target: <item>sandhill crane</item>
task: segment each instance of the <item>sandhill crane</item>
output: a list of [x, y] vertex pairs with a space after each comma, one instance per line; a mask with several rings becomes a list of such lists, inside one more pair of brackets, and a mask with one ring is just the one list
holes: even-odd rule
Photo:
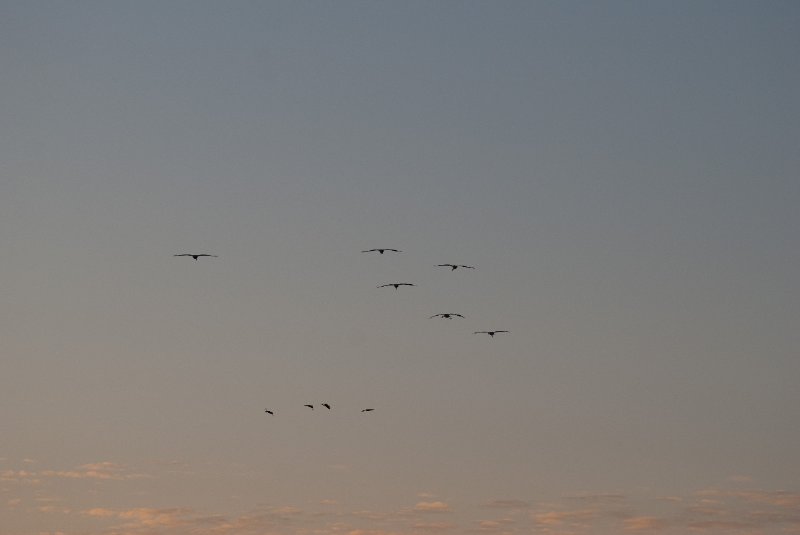
[[326, 403], [322, 403], [321, 405], [329, 410], [331, 409], [331, 408], [330, 404]]
[[274, 415], [274, 412], [268, 409], [265, 409], [265, 413], [267, 413], [271, 415]]
[[415, 284], [409, 283], [389, 283], [391, 284], [386, 284], [378, 286], [376, 287], [380, 288], [392, 286], [397, 290], [400, 286], [416, 286]]
[[437, 265], [437, 267], [450, 267], [451, 271], [455, 270], [460, 267], [462, 268], [471, 269], [475, 269], [474, 266], [463, 265], [451, 264], [439, 264], [441, 265]]
[[364, 413], [362, 412], [367, 412], [374, 411], [374, 409], [372, 408], [364, 408], [366, 409], [362, 409], [361, 412]]
[[478, 334], [483, 333], [487, 334], [491, 337], [493, 338], [496, 333], [508, 333], [511, 331], [503, 330], [496, 330], [494, 331], [480, 331], [474, 332], [474, 334]]
[[314, 406], [311, 404], [305, 404], [304, 407], [307, 407], [311, 409], [312, 410], [314, 410]]
[[440, 313], [442, 314], [437, 314], [430, 317], [429, 319], [437, 317], [440, 317], [446, 319], [452, 319], [453, 316], [464, 318], [464, 316], [460, 314], [454, 313]]
[[398, 252], [398, 253], [403, 251], [395, 249], [389, 248], [382, 248], [378, 249], [373, 249], [361, 251], [362, 253], [375, 252], [379, 252], [379, 254], [384, 254], [385, 251]]
[[218, 257], [218, 255], [204, 254], [195, 254], [186, 253], [182, 254], [178, 254], [172, 255], [177, 257], [184, 256], [188, 256], [192, 257], [195, 261], [197, 261], [199, 257]]

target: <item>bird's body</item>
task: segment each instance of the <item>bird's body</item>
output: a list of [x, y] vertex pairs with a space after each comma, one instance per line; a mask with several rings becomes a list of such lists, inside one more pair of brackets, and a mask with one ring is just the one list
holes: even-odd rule
[[450, 267], [451, 271], [455, 270], [460, 267], [460, 268], [471, 269], [475, 269], [474, 266], [463, 265], [451, 264], [439, 264], [441, 265], [437, 265], [437, 267]]
[[311, 404], [305, 404], [304, 407], [307, 407], [311, 409], [312, 410], [314, 410], [314, 406]]
[[188, 256], [192, 257], [195, 261], [197, 261], [199, 257], [218, 257], [218, 255], [204, 254], [196, 254], [184, 253], [182, 254], [178, 254], [172, 255], [177, 257], [184, 256]]
[[378, 286], [376, 287], [380, 288], [392, 286], [397, 290], [400, 286], [416, 286], [415, 284], [409, 283], [389, 283], [391, 284], [386, 284]]
[[322, 403], [321, 405], [329, 410], [331, 409], [331, 408], [330, 404], [326, 403]]
[[378, 249], [373, 249], [361, 251], [363, 253], [374, 252], [378, 252], [382, 255], [386, 251], [396, 252], [398, 253], [403, 251], [401, 251], [396, 249], [388, 248], [382, 248]]
[[362, 412], [367, 412], [374, 411], [374, 409], [372, 408], [364, 408], [366, 409], [362, 409], [361, 412], [364, 413]]
[[478, 331], [473, 333], [475, 334], [479, 334], [483, 333], [487, 334], [491, 337], [493, 338], [496, 333], [507, 333], [511, 331], [503, 330], [496, 330], [494, 331]]
[[271, 415], [274, 415], [274, 412], [268, 409], [265, 409], [265, 413], [267, 413]]
[[428, 319], [432, 318], [439, 317], [446, 319], [452, 319], [453, 316], [457, 317], [464, 318], [464, 316], [460, 314], [454, 313], [443, 313], [439, 314], [435, 314]]

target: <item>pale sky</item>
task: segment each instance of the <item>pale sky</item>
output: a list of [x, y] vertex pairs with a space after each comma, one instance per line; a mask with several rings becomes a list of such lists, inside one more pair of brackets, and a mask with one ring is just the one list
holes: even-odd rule
[[[333, 535], [494, 534], [609, 535], [624, 533], [772, 535], [800, 533], [800, 247], [800, 3], [785, 1], [496, 1], [6, 1], [0, 7], [0, 535]], [[401, 249], [402, 253], [360, 253], [379, 246]], [[218, 258], [173, 257], [179, 253], [211, 253]], [[444, 263], [469, 264], [475, 270], [436, 267]], [[428, 316], [451, 312], [466, 316], [447, 320]], [[399, 289], [376, 287], [395, 282], [415, 283]], [[493, 338], [473, 331], [510, 330]]]

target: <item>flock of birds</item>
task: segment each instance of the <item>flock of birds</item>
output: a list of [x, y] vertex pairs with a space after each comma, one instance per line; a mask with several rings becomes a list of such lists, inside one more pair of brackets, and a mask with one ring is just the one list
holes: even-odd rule
[[[196, 261], [201, 257], [210, 257], [217, 258], [218, 255], [203, 253], [182, 253], [173, 255], [176, 257], [191, 257]], [[441, 313], [432, 315], [429, 319], [435, 318], [452, 319], [455, 317], [464, 318], [462, 314], [449, 312], [451, 313]], [[376, 248], [360, 251], [363, 253], [377, 252], [382, 255], [387, 251], [397, 253], [403, 252], [401, 250], [390, 248]], [[414, 283], [401, 282], [378, 285], [377, 288], [394, 287], [395, 291], [401, 286], [407, 286], [411, 287], [416, 286]], [[459, 268], [468, 269], [475, 269], [475, 267], [467, 265], [446, 263], [444, 264], [438, 264], [437, 267], [448, 267], [453, 271]], [[508, 333], [511, 331], [505, 330], [475, 331], [473, 334], [486, 334], [492, 338], [499, 333]], [[331, 405], [326, 402], [319, 405], [331, 411]], [[375, 411], [374, 408], [365, 408], [359, 411], [363, 413]], [[274, 416], [274, 411], [267, 408], [264, 413]], [[308, 408], [314, 410], [314, 404], [304, 404], [303, 406]]]

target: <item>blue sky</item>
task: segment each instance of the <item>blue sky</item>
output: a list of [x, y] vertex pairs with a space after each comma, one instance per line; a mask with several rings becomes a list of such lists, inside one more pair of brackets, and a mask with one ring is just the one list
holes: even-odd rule
[[[440, 532], [551, 533], [687, 532], [793, 533], [798, 525], [798, 270], [799, 8], [791, 2], [71, 2], [0, 2], [0, 147], [0, 243], [5, 254], [0, 273], [0, 525], [10, 534], [336, 533], [369, 535]], [[360, 253], [375, 246], [402, 249], [399, 254]], [[185, 252], [210, 252], [219, 258], [175, 258]], [[474, 265], [476, 270], [440, 269], [442, 262]], [[391, 282], [413, 282], [415, 288], [375, 288]], [[465, 318], [428, 318], [442, 312], [460, 312]], [[493, 339], [473, 331], [509, 329]]]

